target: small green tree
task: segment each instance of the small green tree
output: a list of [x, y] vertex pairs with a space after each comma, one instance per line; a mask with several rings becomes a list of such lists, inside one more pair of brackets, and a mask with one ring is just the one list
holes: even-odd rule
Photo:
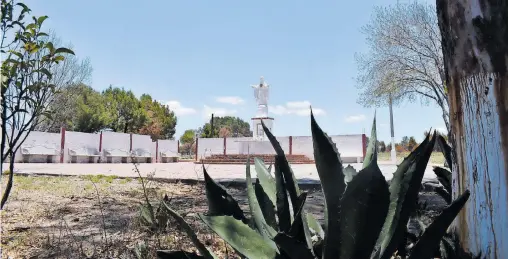
[[416, 147], [418, 144], [413, 136], [411, 136], [408, 141], [407, 146], [407, 150], [409, 151], [413, 151]]
[[147, 94], [143, 94], [140, 98], [141, 107], [145, 111], [147, 115], [147, 119], [144, 125], [136, 132], [140, 134], [151, 135], [152, 140], [163, 139], [173, 139], [177, 122], [177, 118], [174, 113], [170, 110], [168, 106], [162, 104], [154, 100], [153, 100], [151, 96]]
[[51, 113], [47, 108], [55, 93], [55, 85], [51, 83], [53, 66], [66, 59], [64, 55], [75, 55], [70, 49], [56, 47], [48, 38], [48, 34], [42, 31], [42, 26], [47, 16], [34, 17], [26, 19], [31, 10], [25, 4], [12, 0], [1, 0], [1, 21], [0, 25], [2, 29], [1, 46], [1, 53], [6, 56], [1, 65], [1, 88], [0, 95], [2, 137], [0, 146], [1, 156], [0, 171], [3, 171], [2, 165], [9, 158], [9, 169], [11, 173], [1, 200], [0, 208], [3, 208], [8, 198], [13, 185], [13, 179], [15, 154], [30, 133], [44, 117], [50, 117]]
[[101, 93], [103, 94], [106, 107], [108, 107], [110, 116], [112, 120], [110, 127], [112, 129], [116, 132], [121, 132], [125, 133], [132, 132], [137, 132], [145, 123], [148, 119], [147, 113], [141, 106], [141, 104], [132, 91], [128, 91], [122, 88], [114, 87], [111, 86]]
[[[205, 123], [202, 127], [198, 129], [198, 132], [201, 137], [218, 137], [222, 136], [239, 137], [252, 137], [253, 133], [250, 129], [250, 124], [238, 117], [228, 116], [222, 117], [214, 117], [214, 133], [211, 132], [211, 127], [209, 122]], [[220, 134], [221, 129], [224, 129], [222, 133]], [[227, 128], [227, 132], [225, 129], [223, 128]]]
[[107, 109], [104, 105], [104, 98], [101, 94], [90, 87], [85, 85], [78, 86], [80, 94], [76, 99], [75, 106], [76, 112], [71, 120], [71, 129], [75, 131], [82, 132], [92, 133], [97, 132], [104, 128], [111, 123], [111, 118], [107, 115], [109, 115]]
[[194, 143], [195, 141], [195, 130], [189, 129], [185, 131], [180, 138], [180, 142], [181, 144]]

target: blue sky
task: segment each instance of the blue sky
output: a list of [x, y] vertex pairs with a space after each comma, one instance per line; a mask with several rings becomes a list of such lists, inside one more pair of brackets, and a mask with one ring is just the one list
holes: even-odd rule
[[[93, 66], [92, 85], [95, 89], [102, 90], [111, 84], [129, 89], [138, 95], [146, 93], [172, 107], [178, 115], [177, 138], [185, 129], [198, 127], [208, 120], [209, 114], [238, 116], [248, 121], [257, 112], [251, 84], [259, 83], [259, 77], [264, 76], [267, 83], [271, 85], [270, 96], [271, 114], [275, 119], [273, 131], [277, 135], [310, 135], [310, 119], [305, 109], [310, 103], [319, 114], [318, 122], [330, 134], [349, 134], [370, 132], [374, 108], [364, 108], [356, 102], [358, 95], [354, 79], [357, 71], [353, 53], [368, 51], [360, 28], [368, 22], [374, 6], [395, 4], [397, 0], [355, 1], [245, 1], [171, 1], [95, 0], [81, 1], [53, 0], [49, 1], [25, 0], [35, 15], [49, 15], [45, 28], [53, 30], [67, 43], [71, 42], [78, 57], [90, 57]], [[444, 128], [438, 107], [407, 103], [394, 108], [396, 140], [406, 135], [422, 139], [424, 130], [431, 128]], [[389, 108], [378, 108], [378, 138], [389, 141]]]

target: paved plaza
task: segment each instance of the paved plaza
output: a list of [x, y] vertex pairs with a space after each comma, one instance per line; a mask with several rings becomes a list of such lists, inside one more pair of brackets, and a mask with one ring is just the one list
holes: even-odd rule
[[[15, 172], [28, 174], [67, 175], [94, 175], [98, 174], [109, 175], [115, 175], [121, 177], [137, 177], [133, 164], [50, 164], [18, 163], [15, 168]], [[178, 163], [167, 163], [139, 164], [140, 171], [144, 177], [150, 173], [154, 173], [155, 178], [169, 179], [202, 180], [203, 176], [201, 165], [190, 162], [180, 162]], [[210, 175], [215, 179], [220, 181], [237, 180], [241, 180], [245, 179], [245, 165], [213, 165], [205, 165]], [[294, 172], [297, 179], [303, 183], [317, 181], [319, 178], [314, 164], [297, 164], [292, 166]], [[396, 165], [380, 162], [379, 166], [383, 174], [387, 180], [392, 178], [393, 173], [396, 169]], [[432, 170], [432, 166], [428, 165], [424, 177], [426, 179], [434, 179], [435, 175]], [[362, 165], [360, 163], [351, 164], [355, 169], [360, 170]], [[256, 175], [254, 166], [252, 166], [251, 172], [254, 178]], [[8, 168], [8, 165], [4, 164], [4, 168]]]

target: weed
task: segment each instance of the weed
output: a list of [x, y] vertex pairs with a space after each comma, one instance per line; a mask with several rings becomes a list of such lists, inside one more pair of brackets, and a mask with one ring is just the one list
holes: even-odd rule
[[104, 181], [108, 183], [112, 183], [115, 179], [119, 178], [119, 177], [115, 175], [111, 175], [107, 176], [102, 174], [97, 174], [99, 175], [85, 175], [81, 176], [82, 179], [90, 181], [94, 183], [99, 183], [102, 181]]
[[94, 189], [93, 184], [91, 183], [86, 183], [84, 187], [85, 191], [90, 191]]
[[120, 179], [119, 182], [121, 184], [126, 184], [132, 181], [132, 179], [130, 178], [122, 178], [124, 179]]

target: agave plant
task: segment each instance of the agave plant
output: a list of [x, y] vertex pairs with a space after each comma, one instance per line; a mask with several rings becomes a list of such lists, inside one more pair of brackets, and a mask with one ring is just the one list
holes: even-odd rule
[[[311, 125], [315, 162], [325, 200], [324, 228], [304, 208], [306, 193], [300, 190], [291, 168], [279, 143], [263, 123], [265, 133], [276, 151], [273, 177], [262, 160], [255, 158], [257, 181], [252, 180], [248, 158], [246, 169], [246, 182], [247, 194], [251, 217], [247, 218], [235, 200], [226, 189], [213, 180], [203, 167], [208, 205], [208, 213], [198, 215], [206, 225], [233, 247], [235, 251], [243, 257], [255, 259], [259, 258], [346, 259], [384, 259], [391, 258], [405, 237], [406, 229], [410, 216], [416, 207], [418, 195], [425, 170], [436, 140], [436, 134], [430, 135], [397, 167], [389, 186], [377, 164], [376, 123], [374, 118], [372, 132], [362, 170], [358, 172], [351, 166], [344, 168], [335, 145], [319, 126], [311, 112]], [[418, 238], [409, 255], [409, 259], [431, 258], [440, 248], [440, 241], [450, 225], [469, 197], [468, 190], [442, 211]], [[218, 258], [198, 240], [195, 234], [179, 215], [164, 203], [169, 211], [185, 229], [198, 249], [201, 255], [179, 251], [158, 251], [158, 258]]]
[[[435, 188], [435, 190], [449, 205], [452, 200], [452, 175], [451, 171], [446, 168], [442, 167], [434, 167], [433, 170], [436, 175], [439, 182], [441, 183], [442, 187]], [[440, 149], [443, 154], [445, 158], [445, 167], [451, 168], [452, 164], [451, 153], [451, 147], [447, 143], [443, 136], [439, 135], [437, 139], [437, 144], [439, 145]]]

